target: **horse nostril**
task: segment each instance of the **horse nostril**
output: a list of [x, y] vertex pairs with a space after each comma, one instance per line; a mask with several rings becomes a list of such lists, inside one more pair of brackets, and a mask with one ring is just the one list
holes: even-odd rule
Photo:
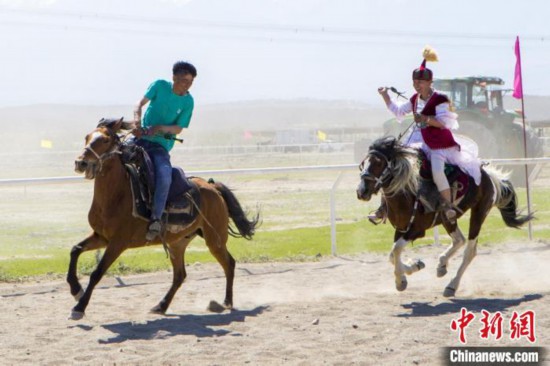
[[75, 163], [75, 170], [78, 171], [84, 171], [87, 166], [87, 162], [82, 160], [76, 160]]

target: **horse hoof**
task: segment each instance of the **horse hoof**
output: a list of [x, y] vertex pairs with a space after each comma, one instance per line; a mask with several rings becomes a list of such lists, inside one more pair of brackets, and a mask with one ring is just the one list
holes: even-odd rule
[[84, 312], [72, 310], [70, 316], [69, 314], [68, 320], [80, 320], [84, 317], [85, 313]]
[[221, 313], [226, 310], [227, 306], [227, 305], [224, 306], [213, 300], [211, 300], [207, 308], [208, 311], [216, 313]]
[[443, 296], [446, 297], [454, 297], [455, 295], [456, 290], [450, 287], [446, 287], [443, 293]]
[[84, 294], [84, 290], [81, 288], [79, 292], [75, 295], [73, 296], [74, 298], [77, 302], [81, 299]]
[[447, 274], [447, 270], [446, 266], [439, 266], [437, 269], [437, 277], [442, 277], [446, 275]]
[[149, 312], [153, 314], [164, 315], [165, 313], [165, 311], [163, 311], [160, 305], [156, 305], [155, 307], [151, 308]]
[[421, 260], [417, 260], [415, 264], [416, 268], [417, 266], [418, 271], [419, 271], [425, 268], [425, 263]]
[[404, 279], [402, 279], [400, 283], [396, 283], [396, 289], [401, 292], [405, 290], [407, 287], [408, 283], [405, 277]]

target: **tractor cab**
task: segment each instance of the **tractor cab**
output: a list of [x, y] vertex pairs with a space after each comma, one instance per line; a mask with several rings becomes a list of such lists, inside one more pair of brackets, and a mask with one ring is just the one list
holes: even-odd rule
[[434, 80], [434, 88], [448, 95], [451, 100], [454, 109], [459, 115], [464, 114], [480, 114], [488, 118], [504, 118], [511, 122], [516, 117], [515, 113], [506, 111], [503, 102], [503, 97], [506, 93], [511, 91], [511, 89], [504, 87], [504, 82], [501, 78], [495, 77], [463, 77], [465, 78], [439, 79]]

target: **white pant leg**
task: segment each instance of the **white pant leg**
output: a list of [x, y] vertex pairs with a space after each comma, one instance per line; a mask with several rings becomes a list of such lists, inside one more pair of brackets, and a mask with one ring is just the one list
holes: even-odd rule
[[440, 192], [450, 188], [450, 186], [444, 173], [445, 155], [438, 153], [438, 150], [431, 150], [431, 163], [433, 179], [437, 187]]

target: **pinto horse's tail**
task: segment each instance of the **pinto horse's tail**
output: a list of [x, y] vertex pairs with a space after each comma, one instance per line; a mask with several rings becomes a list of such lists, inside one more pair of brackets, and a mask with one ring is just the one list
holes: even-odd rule
[[246, 212], [242, 208], [240, 203], [235, 195], [228, 187], [221, 183], [210, 180], [209, 183], [213, 184], [215, 188], [219, 191], [227, 205], [229, 214], [235, 225], [237, 230], [229, 226], [229, 234], [234, 237], [241, 237], [251, 241], [256, 229], [260, 223], [260, 215], [259, 210], [253, 218], [249, 219]]
[[498, 208], [505, 223], [508, 227], [519, 228], [534, 218], [533, 212], [526, 215], [521, 214], [518, 210], [517, 194], [511, 182], [505, 177], [503, 177], [501, 172], [497, 171], [488, 171], [489, 175], [497, 191], [496, 193], [495, 206]]

